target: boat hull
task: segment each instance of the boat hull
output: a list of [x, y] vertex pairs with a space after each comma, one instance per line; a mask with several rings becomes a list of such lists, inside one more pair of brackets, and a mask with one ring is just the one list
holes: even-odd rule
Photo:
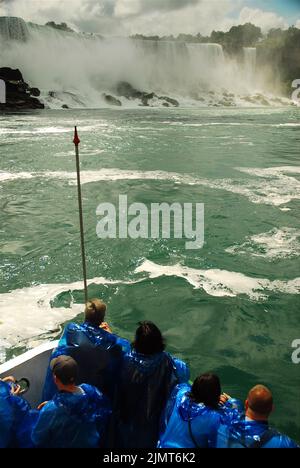
[[43, 344], [1, 365], [0, 366], [0, 378], [2, 378], [13, 375], [18, 381], [22, 378], [28, 379], [30, 383], [30, 387], [24, 396], [34, 409], [42, 400], [43, 387], [50, 357], [54, 348], [57, 347], [58, 341], [51, 341]]

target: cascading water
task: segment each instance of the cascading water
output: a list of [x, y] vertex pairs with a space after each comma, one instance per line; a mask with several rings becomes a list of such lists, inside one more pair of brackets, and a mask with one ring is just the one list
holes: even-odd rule
[[257, 49], [252, 47], [245, 47], [244, 49], [243, 47], [244, 57], [244, 61], [245, 75], [246, 81], [250, 82], [254, 80], [255, 78], [256, 71], [257, 53]]
[[193, 70], [192, 77], [193, 79], [192, 88], [195, 93], [200, 88], [204, 89], [208, 87], [211, 89], [222, 86], [220, 78], [224, 74], [225, 66], [225, 59], [222, 46], [218, 44], [206, 44], [187, 44], [187, 47], [192, 70]]
[[0, 17], [0, 39], [7, 41], [15, 40], [23, 42], [27, 41], [29, 37], [29, 31], [26, 23], [23, 19], [15, 17]]
[[[22, 19], [2, 17], [0, 21], [0, 67], [20, 68], [25, 79], [31, 86], [41, 88], [43, 101], [51, 107], [61, 107], [64, 103], [71, 107], [100, 107], [106, 104], [103, 93], [115, 95], [119, 82], [127, 82], [138, 90], [178, 99], [180, 104], [191, 105], [228, 105], [242, 105], [251, 101], [243, 101], [243, 95], [251, 93], [253, 89], [256, 64], [256, 50], [252, 48], [244, 48], [244, 66], [241, 67], [236, 59], [225, 56], [221, 44], [186, 43], [177, 41], [160, 41], [119, 38], [101, 38], [95, 35], [66, 32], [47, 26], [40, 26], [30, 23], [25, 23]], [[141, 101], [135, 102], [118, 95], [123, 105], [140, 105]], [[155, 100], [149, 105], [163, 105], [163, 101]]]

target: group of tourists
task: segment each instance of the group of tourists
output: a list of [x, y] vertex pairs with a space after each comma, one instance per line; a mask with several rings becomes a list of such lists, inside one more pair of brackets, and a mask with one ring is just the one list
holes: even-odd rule
[[0, 380], [0, 448], [10, 447], [23, 448], [118, 448], [126, 449], [141, 448], [151, 449], [180, 448], [300, 448], [290, 438], [269, 427], [268, 419], [273, 409], [273, 399], [271, 391], [263, 385], [257, 385], [250, 390], [244, 405], [222, 392], [219, 377], [211, 373], [201, 374], [191, 385], [189, 368], [184, 362], [166, 352], [163, 336], [156, 325], [148, 321], [140, 322], [132, 344], [114, 334], [105, 320], [106, 306], [102, 301], [95, 299], [86, 303], [84, 323], [80, 325], [73, 323], [67, 325], [57, 347], [51, 357], [44, 386], [42, 403], [34, 410], [22, 396], [13, 376]]

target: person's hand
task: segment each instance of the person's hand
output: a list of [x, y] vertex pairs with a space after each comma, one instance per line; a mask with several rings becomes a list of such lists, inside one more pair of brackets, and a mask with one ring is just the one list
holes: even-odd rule
[[100, 328], [104, 330], [109, 333], [112, 333], [112, 331], [110, 327], [107, 322], [102, 322], [100, 326]]
[[228, 400], [232, 398], [227, 394], [226, 393], [222, 393], [220, 397], [219, 403], [222, 405], [225, 405]]
[[8, 382], [8, 383], [10, 382], [15, 383], [16, 379], [12, 376], [6, 376], [8, 377], [4, 377], [3, 379], [0, 379], [4, 382]]
[[16, 384], [16, 380], [15, 377], [11, 376], [7, 376], [0, 380], [9, 384], [14, 384], [10, 386], [11, 388], [11, 394], [16, 396], [20, 394], [21, 389], [20, 385]]
[[15, 396], [18, 396], [20, 393], [21, 389], [20, 385], [16, 384], [12, 386], [11, 390], [11, 394]]
[[37, 410], [41, 411], [40, 410], [49, 402], [47, 401], [42, 402], [39, 406], [38, 404]]

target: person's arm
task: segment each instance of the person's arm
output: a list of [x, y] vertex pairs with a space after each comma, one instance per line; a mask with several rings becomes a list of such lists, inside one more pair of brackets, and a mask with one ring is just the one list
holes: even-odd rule
[[38, 414], [37, 410], [32, 410], [29, 404], [26, 400], [21, 397], [15, 396], [13, 393], [10, 398], [10, 400], [12, 403], [14, 417], [13, 428], [16, 443], [19, 448], [31, 448], [33, 445], [31, 439], [31, 434], [32, 428], [35, 424], [37, 420]]
[[49, 441], [51, 437], [51, 425], [53, 417], [53, 411], [52, 404], [50, 401], [40, 412], [36, 424], [33, 428], [31, 435], [32, 440], [35, 446], [42, 448], [49, 446]]
[[178, 380], [178, 383], [188, 383], [190, 378], [190, 371], [188, 365], [183, 361], [177, 358], [172, 357], [175, 368], [176, 375]]
[[115, 337], [117, 337], [116, 342], [116, 344], [120, 346], [124, 354], [130, 352], [131, 348], [130, 342], [127, 340], [118, 336]]
[[170, 419], [174, 409], [179, 392], [183, 394], [190, 391], [191, 389], [189, 385], [183, 384], [179, 384], [174, 387], [163, 411], [160, 423], [160, 437], [162, 436], [165, 431]]

